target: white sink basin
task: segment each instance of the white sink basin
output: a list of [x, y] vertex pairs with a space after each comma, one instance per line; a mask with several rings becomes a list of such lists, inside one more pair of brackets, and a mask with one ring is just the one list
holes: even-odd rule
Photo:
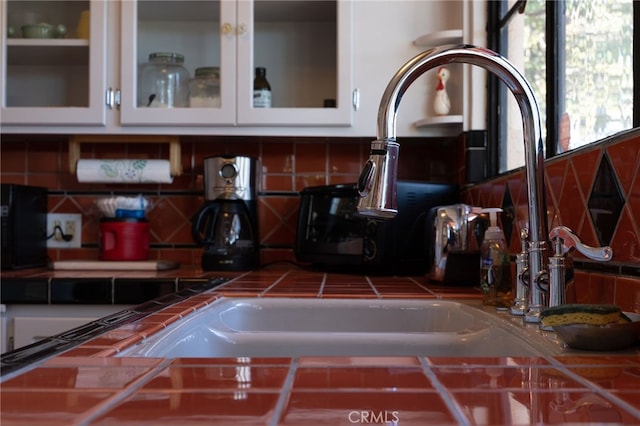
[[175, 358], [180, 357], [197, 357], [356, 356], [361, 355], [390, 356], [414, 355], [429, 356], [519, 356], [538, 355], [539, 351], [496, 317], [471, 306], [452, 301], [415, 300], [320, 299], [276, 298], [223, 298], [203, 310], [176, 323], [139, 344], [121, 353], [120, 356], [137, 356]]

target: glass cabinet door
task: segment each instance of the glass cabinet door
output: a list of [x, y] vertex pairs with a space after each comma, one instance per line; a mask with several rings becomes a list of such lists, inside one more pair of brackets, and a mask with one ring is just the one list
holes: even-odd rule
[[[121, 124], [126, 125], [219, 126], [232, 125], [296, 126], [301, 125], [350, 125], [351, 118], [351, 0], [138, 0], [123, 2], [121, 12], [122, 36], [121, 71]], [[266, 67], [268, 80], [272, 88], [272, 103], [270, 108], [255, 108], [252, 101], [255, 67]], [[194, 91], [196, 73], [204, 68], [217, 68], [219, 79], [219, 97], [214, 100]], [[186, 74], [191, 82], [189, 89], [177, 84]], [[180, 93], [176, 101], [168, 101], [171, 93]], [[157, 65], [158, 53], [162, 56], [163, 65]], [[184, 90], [188, 91], [189, 102], [184, 102]]]
[[[122, 36], [121, 67], [121, 115], [120, 122], [124, 125], [202, 126], [219, 125], [233, 125], [235, 121], [235, 96], [236, 62], [235, 58], [236, 20], [235, 1], [219, 0], [139, 0], [122, 2], [121, 14]], [[205, 87], [196, 88], [196, 71]], [[218, 94], [213, 94], [214, 79], [218, 79]]]
[[[352, 120], [352, 26], [352, 0], [256, 0], [238, 2], [238, 26], [243, 29], [238, 36], [238, 123], [256, 125], [350, 125]], [[256, 68], [266, 68], [266, 77], [271, 87], [271, 108], [260, 108], [253, 103], [253, 84]]]
[[55, 0], [37, 1], [3, 0], [0, 6], [0, 20], [2, 24], [0, 55], [2, 61], [0, 90], [1, 110], [0, 119], [3, 125], [35, 124], [40, 125], [105, 125], [107, 107], [105, 103], [106, 59], [106, 2], [99, 0]]

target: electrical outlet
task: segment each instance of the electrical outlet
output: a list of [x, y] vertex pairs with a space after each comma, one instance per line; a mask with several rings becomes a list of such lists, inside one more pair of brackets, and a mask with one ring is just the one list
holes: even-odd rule
[[81, 248], [82, 221], [82, 214], [67, 214], [49, 213], [47, 216], [47, 247], [54, 248]]

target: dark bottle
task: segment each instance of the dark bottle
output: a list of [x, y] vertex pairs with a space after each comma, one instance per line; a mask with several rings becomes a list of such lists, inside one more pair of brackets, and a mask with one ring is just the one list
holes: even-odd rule
[[271, 108], [271, 87], [269, 83], [266, 78], [266, 68], [262, 67], [257, 67], [255, 70], [254, 89], [253, 94], [253, 108]]
[[334, 99], [324, 99], [323, 102], [323, 107], [326, 108], [336, 108], [336, 100]]

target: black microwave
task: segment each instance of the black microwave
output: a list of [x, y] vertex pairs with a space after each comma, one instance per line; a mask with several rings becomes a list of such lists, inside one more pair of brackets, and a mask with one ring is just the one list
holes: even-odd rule
[[459, 186], [454, 184], [408, 181], [397, 181], [397, 197], [398, 213], [394, 219], [378, 220], [357, 214], [357, 205], [360, 198], [355, 183], [336, 185], [307, 187], [301, 193], [295, 248], [296, 259], [300, 262], [307, 262], [321, 269], [365, 272], [375, 274], [420, 275], [428, 272], [431, 246], [429, 239], [431, 226], [430, 211], [435, 206], [459, 203]]

